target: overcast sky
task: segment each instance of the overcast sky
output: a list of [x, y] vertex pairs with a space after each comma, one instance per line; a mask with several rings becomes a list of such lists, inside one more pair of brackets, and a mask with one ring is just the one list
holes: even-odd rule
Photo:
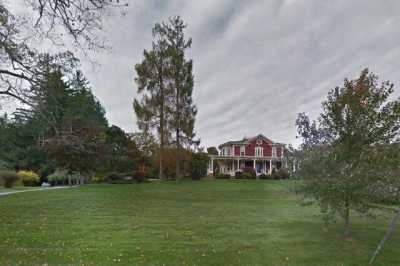
[[137, 131], [135, 115], [132, 108], [132, 102], [136, 92], [134, 65], [142, 60], [143, 49], [151, 48], [151, 30], [154, 24], [174, 15], [180, 15], [188, 24], [186, 35], [194, 40], [189, 56], [194, 60], [195, 89], [194, 98], [199, 110], [196, 125], [197, 136], [201, 138], [203, 146], [217, 145], [223, 142], [262, 133], [276, 142], [297, 143], [294, 122], [299, 112], [305, 112], [315, 118], [329, 89], [343, 83], [344, 77], [355, 78], [363, 68], [368, 67], [383, 79], [393, 81], [396, 86], [396, 95], [400, 95], [400, 0], [323, 1], [319, 0], [268, 0], [262, 1], [208, 0], [194, 1], [172, 0], [131, 0], [126, 17], [116, 17], [106, 23], [106, 32], [109, 43], [113, 48], [111, 52], [98, 54], [96, 58], [100, 66], [95, 71], [89, 64], [84, 64], [84, 71], [91, 83], [95, 94], [105, 106], [109, 122], [130, 131]]

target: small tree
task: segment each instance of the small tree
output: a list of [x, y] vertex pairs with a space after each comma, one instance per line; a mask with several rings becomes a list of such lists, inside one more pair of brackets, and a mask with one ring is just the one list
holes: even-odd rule
[[378, 83], [377, 76], [364, 69], [357, 80], [349, 80], [345, 79], [343, 87], [338, 87], [330, 91], [327, 99], [323, 104], [323, 110], [317, 122], [311, 122], [305, 114], [300, 114], [296, 122], [299, 135], [303, 138], [299, 176], [305, 180], [299, 188], [306, 198], [311, 198], [319, 204], [326, 220], [333, 218], [336, 213], [340, 214], [345, 222], [344, 238], [351, 238], [351, 230], [350, 211], [353, 210], [365, 215], [370, 208], [370, 203], [378, 200], [371, 192], [372, 188], [394, 186], [398, 185], [398, 170], [400, 166], [400, 156], [393, 157], [387, 155], [394, 142], [399, 140], [400, 116], [400, 100], [389, 101], [393, 90], [393, 85], [389, 82]]
[[207, 175], [207, 171], [209, 159], [207, 153], [199, 152], [198, 153], [194, 153], [192, 154], [191, 165], [191, 176], [193, 180], [199, 180]]
[[216, 147], [208, 147], [207, 149], [207, 153], [210, 155], [218, 155], [218, 151]]

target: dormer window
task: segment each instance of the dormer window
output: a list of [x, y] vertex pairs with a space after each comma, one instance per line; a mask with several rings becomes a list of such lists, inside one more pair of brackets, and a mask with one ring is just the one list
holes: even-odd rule
[[258, 157], [263, 157], [263, 148], [261, 147], [256, 147], [255, 150], [255, 156]]

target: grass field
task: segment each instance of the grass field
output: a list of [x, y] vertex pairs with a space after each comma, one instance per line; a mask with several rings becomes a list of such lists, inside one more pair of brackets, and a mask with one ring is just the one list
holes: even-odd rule
[[[388, 221], [387, 217], [373, 220], [354, 216], [354, 241], [341, 240], [342, 224], [338, 223], [325, 227], [321, 220], [315, 207], [303, 207], [298, 204], [295, 196], [288, 191], [289, 182], [271, 181], [205, 181], [199, 182], [183, 181], [179, 182], [155, 182], [137, 185], [90, 185], [73, 189], [21, 193], [0, 198], [0, 265], [277, 265], [366, 265], [370, 256], [383, 234]], [[400, 235], [398, 230], [378, 258], [375, 265], [400, 265]]]

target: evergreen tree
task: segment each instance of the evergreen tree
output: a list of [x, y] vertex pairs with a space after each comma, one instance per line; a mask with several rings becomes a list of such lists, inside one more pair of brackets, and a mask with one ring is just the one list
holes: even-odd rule
[[156, 27], [167, 40], [168, 48], [168, 54], [170, 57], [170, 66], [171, 82], [168, 82], [174, 93], [173, 111], [171, 123], [172, 130], [175, 130], [175, 144], [177, 149], [176, 168], [176, 174], [178, 179], [180, 176], [180, 157], [183, 144], [189, 146], [194, 143], [195, 132], [194, 131], [195, 117], [197, 113], [197, 109], [193, 102], [192, 95], [194, 85], [193, 68], [193, 61], [186, 58], [185, 54], [187, 49], [191, 48], [192, 38], [186, 39], [185, 40], [184, 31], [187, 26], [181, 18], [180, 16], [170, 17], [168, 23], [156, 24]]
[[153, 29], [153, 36], [154, 40], [150, 51], [144, 50], [144, 57], [143, 61], [135, 66], [137, 74], [135, 80], [138, 86], [138, 94], [141, 95], [141, 100], [134, 99], [134, 110], [136, 114], [138, 126], [140, 130], [149, 134], [153, 133], [154, 131], [158, 133], [159, 141], [159, 178], [164, 180], [163, 169], [163, 158], [164, 148], [168, 143], [171, 133], [170, 121], [172, 112], [171, 105], [171, 99], [173, 96], [173, 91], [169, 85], [171, 73], [170, 72], [170, 57], [168, 54], [168, 44], [160, 28], [156, 25]]
[[138, 77], [136, 81], [139, 87], [138, 92], [143, 95], [141, 101], [135, 100], [134, 107], [138, 120], [138, 126], [142, 131], [149, 132], [155, 128], [159, 131], [160, 149], [160, 178], [164, 177], [162, 164], [164, 157], [164, 147], [170, 143], [174, 143], [177, 150], [176, 155], [176, 176], [180, 177], [180, 160], [181, 150], [185, 144], [188, 147], [199, 142], [194, 140], [195, 135], [194, 130], [195, 117], [197, 113], [197, 109], [193, 102], [192, 96], [194, 81], [192, 70], [193, 68], [193, 62], [185, 57], [186, 50], [190, 48], [192, 43], [191, 39], [185, 40], [184, 31], [186, 25], [180, 17], [176, 16], [169, 19], [168, 23], [157, 23], [153, 30], [153, 34], [155, 41], [153, 43], [153, 50], [149, 52], [144, 52], [145, 60], [136, 66]]

